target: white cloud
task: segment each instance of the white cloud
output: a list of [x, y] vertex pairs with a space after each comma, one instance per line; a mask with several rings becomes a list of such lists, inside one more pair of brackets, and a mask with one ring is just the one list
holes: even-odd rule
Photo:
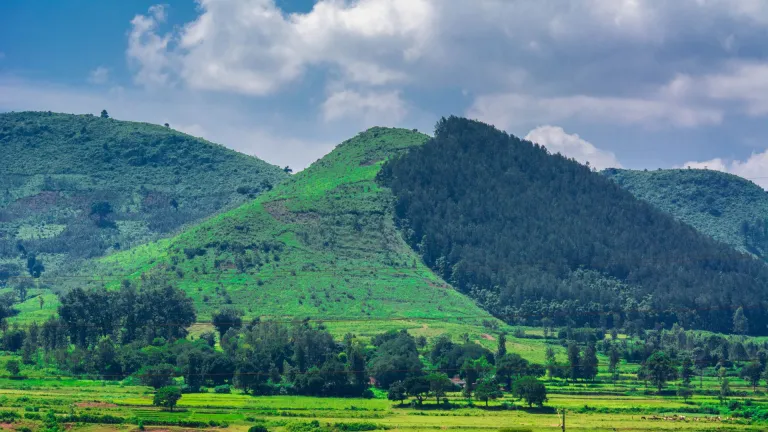
[[331, 94], [322, 105], [323, 118], [327, 122], [349, 119], [361, 120], [366, 126], [398, 124], [408, 112], [405, 102], [400, 98], [399, 92], [375, 92], [361, 93], [356, 91], [344, 89]]
[[100, 66], [90, 72], [88, 77], [88, 81], [93, 84], [102, 84], [106, 83], [109, 79], [109, 69], [103, 66]]
[[128, 47], [126, 53], [129, 63], [137, 70], [133, 80], [138, 84], [150, 87], [164, 86], [170, 82], [172, 65], [174, 58], [168, 49], [171, 38], [170, 34], [160, 36], [156, 32], [159, 24], [165, 22], [166, 16], [164, 5], [156, 5], [149, 8], [149, 15], [136, 15], [131, 21], [131, 29], [128, 35]]
[[[333, 0], [324, 0], [317, 2], [310, 13], [285, 15], [275, 4], [273, 0], [199, 0], [202, 13], [197, 19], [185, 25], [175, 34], [158, 35], [157, 28], [164, 19], [164, 9], [157, 7], [146, 16], [138, 15], [133, 19], [129, 42], [128, 56], [138, 67], [137, 82], [144, 85], [166, 84], [174, 74], [192, 88], [262, 95], [271, 93], [302, 76], [310, 66], [331, 66], [349, 81], [373, 85], [404, 81], [407, 77], [402, 71], [388, 67], [387, 62], [408, 62], [419, 58], [424, 51], [431, 7], [428, 0], [362, 0], [350, 3]], [[177, 46], [171, 46], [171, 40], [178, 40]]]
[[467, 111], [469, 117], [488, 122], [502, 128], [509, 128], [515, 125], [535, 123], [551, 123], [571, 119], [593, 122], [620, 123], [626, 125], [647, 125], [651, 126], [668, 125], [683, 127], [693, 127], [701, 125], [720, 123], [724, 114], [716, 109], [683, 105], [671, 100], [661, 98], [595, 97], [583, 95], [556, 97], [544, 97], [538, 98], [532, 95], [511, 93], [485, 95], [478, 97]]
[[600, 170], [607, 168], [622, 168], [614, 153], [597, 148], [591, 143], [583, 139], [578, 134], [567, 134], [562, 127], [546, 125], [535, 128], [526, 135], [524, 139], [541, 145], [547, 148], [551, 153], [559, 153], [563, 155], [574, 159], [583, 164], [589, 163], [590, 166]]
[[761, 153], [754, 153], [747, 159], [743, 161], [738, 160], [728, 161], [718, 158], [707, 161], [700, 162], [694, 161], [684, 163], [678, 168], [688, 167], [696, 169], [708, 169], [731, 173], [751, 180], [768, 191], [768, 150]]

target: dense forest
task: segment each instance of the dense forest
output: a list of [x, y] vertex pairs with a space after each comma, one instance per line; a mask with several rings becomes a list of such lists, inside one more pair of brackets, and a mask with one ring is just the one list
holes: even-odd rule
[[[678, 323], [687, 327], [726, 332], [768, 333], [768, 316], [764, 299], [768, 289], [768, 268], [764, 263], [701, 234], [620, 188], [615, 182], [564, 156], [549, 154], [544, 147], [518, 139], [483, 123], [454, 117], [438, 121], [434, 139], [385, 164], [378, 179], [396, 195], [396, 219], [407, 240], [437, 274], [508, 322], [537, 324], [553, 322], [560, 325], [584, 325], [637, 329]], [[750, 324], [748, 328], [734, 328], [733, 314], [741, 306]]]
[[101, 116], [30, 112], [0, 114], [0, 284], [9, 278], [47, 276], [61, 270], [70, 274], [76, 262], [151, 241], [174, 232], [183, 225], [199, 220], [249, 199], [289, 177], [284, 170], [258, 159], [176, 131], [172, 127], [114, 120], [104, 111]]
[[740, 250], [768, 260], [768, 237], [766, 229], [768, 218], [768, 193], [755, 183], [734, 175], [713, 170], [691, 169], [678, 169], [646, 171], [615, 169], [608, 169], [600, 172], [637, 197], [672, 215], [677, 219], [690, 225], [706, 235]]

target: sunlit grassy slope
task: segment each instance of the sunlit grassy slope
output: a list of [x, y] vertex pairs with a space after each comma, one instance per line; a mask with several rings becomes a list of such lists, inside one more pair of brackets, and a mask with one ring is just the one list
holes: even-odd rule
[[[99, 272], [115, 287], [123, 279], [136, 280], [144, 273], [165, 275], [194, 299], [201, 320], [208, 320], [212, 311], [227, 304], [242, 308], [248, 316], [327, 319], [330, 326], [371, 331], [400, 327], [429, 329], [433, 319], [464, 323], [478, 323], [487, 314], [432, 273], [402, 239], [393, 222], [391, 193], [376, 184], [375, 177], [385, 159], [426, 141], [427, 135], [401, 129], [373, 128], [341, 144], [331, 153], [294, 177], [239, 208], [217, 216], [168, 240], [149, 244], [101, 259]], [[409, 318], [409, 322], [385, 321], [392, 318]], [[473, 319], [458, 320], [463, 315]], [[333, 319], [343, 319], [334, 325]]]

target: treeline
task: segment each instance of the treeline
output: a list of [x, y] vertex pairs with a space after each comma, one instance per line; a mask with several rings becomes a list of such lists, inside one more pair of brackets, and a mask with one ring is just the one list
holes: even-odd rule
[[[528, 362], [517, 354], [506, 353], [504, 335], [500, 337], [498, 354], [466, 339], [456, 342], [445, 336], [440, 337], [428, 352], [426, 338], [415, 338], [404, 331], [393, 331], [375, 336], [368, 344], [349, 333], [338, 343], [324, 326], [306, 321], [290, 324], [256, 319], [244, 323], [242, 311], [227, 306], [214, 314], [212, 322], [217, 332], [205, 332], [195, 339], [187, 338], [187, 327], [196, 321], [194, 308], [184, 292], [157, 278], [145, 278], [138, 287], [125, 281], [119, 290], [73, 290], [61, 296], [58, 314], [41, 324], [33, 323], [27, 328], [12, 326], [3, 333], [3, 349], [19, 353], [24, 364], [55, 368], [70, 374], [91, 376], [109, 380], [133, 379], [158, 389], [183, 381], [183, 392], [198, 392], [207, 387], [219, 392], [230, 392], [232, 387], [254, 395], [286, 394], [316, 396], [372, 396], [371, 385], [391, 392], [395, 401], [413, 395], [420, 403], [429, 394], [439, 401], [446, 392], [463, 389], [465, 395], [487, 401], [500, 396], [502, 385], [532, 404], [543, 404], [547, 391], [529, 379], [514, 386], [522, 378], [543, 377], [546, 368]], [[426, 368], [420, 357], [427, 356], [432, 367]], [[16, 364], [10, 374], [19, 375], [19, 369]]]
[[753, 334], [768, 334], [768, 315], [762, 300], [768, 292], [768, 266], [713, 240], [639, 200], [607, 178], [574, 161], [476, 121], [452, 117], [437, 123], [435, 137], [399, 158], [389, 161], [381, 170], [380, 181], [391, 188], [397, 199], [395, 207], [397, 221], [408, 242], [434, 271], [463, 292], [469, 294], [498, 317], [517, 324], [538, 325], [545, 319], [556, 325], [654, 328], [658, 324], [668, 328], [675, 322], [690, 328], [732, 332], [732, 313], [741, 306], [751, 324], [746, 331]]

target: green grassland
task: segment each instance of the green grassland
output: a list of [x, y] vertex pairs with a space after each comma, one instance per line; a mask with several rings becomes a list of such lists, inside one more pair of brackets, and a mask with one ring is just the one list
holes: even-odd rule
[[408, 325], [426, 332], [444, 332], [450, 324], [476, 326], [489, 315], [432, 273], [402, 239], [394, 226], [391, 193], [374, 182], [384, 160], [413, 146], [422, 144], [428, 137], [416, 132], [399, 129], [373, 128], [339, 145], [333, 152], [289, 180], [238, 208], [213, 217], [173, 238], [111, 255], [99, 261], [95, 286], [104, 278], [108, 287], [117, 286], [123, 279], [139, 280], [142, 274], [160, 275], [187, 292], [195, 302], [199, 321], [206, 321], [216, 309], [230, 304], [243, 309], [248, 317], [301, 319], [307, 317], [325, 319], [334, 331], [380, 332], [384, 329], [403, 326], [402, 318], [412, 320]]
[[[637, 431], [668, 430], [764, 430], [765, 425], [744, 418], [732, 417], [725, 409], [717, 413], [718, 401], [713, 396], [697, 395], [686, 402], [674, 396], [657, 396], [627, 389], [632, 382], [616, 386], [600, 383], [559, 386], [549, 382], [549, 401], [544, 408], [527, 409], [509, 395], [490, 403], [487, 408], [480, 402], [471, 407], [460, 394], [449, 394], [450, 407], [437, 407], [428, 399], [420, 409], [388, 401], [382, 394], [373, 399], [317, 398], [294, 396], [254, 397], [237, 393], [227, 394], [204, 393], [183, 395], [175, 411], [162, 410], [152, 405], [152, 390], [145, 387], [88, 380], [44, 378], [31, 378], [23, 381], [0, 378], [0, 413], [11, 411], [19, 414], [19, 418], [9, 426], [17, 429], [25, 425], [34, 429], [41, 423], [36, 418], [52, 409], [68, 429], [80, 431], [105, 431], [136, 430], [140, 420], [147, 430], [194, 430], [202, 427], [179, 427], [156, 424], [174, 422], [216, 422], [217, 426], [206, 429], [242, 431], [253, 425], [264, 425], [271, 431], [296, 431], [316, 420], [320, 426], [336, 426], [336, 430], [355, 430], [354, 426], [364, 425], [372, 430], [432, 431], [437, 430], [496, 431], [511, 428], [515, 430], [546, 431], [559, 430], [560, 420], [556, 409], [567, 409], [567, 430], [594, 431], [632, 430]], [[766, 397], [759, 394], [751, 397], [733, 397], [732, 401], [765, 407]], [[687, 420], [651, 420], [655, 416], [661, 417], [674, 415], [685, 416]], [[105, 424], [104, 416], [119, 419], [123, 424]], [[705, 382], [705, 388], [718, 386], [715, 379]], [[720, 416], [721, 420], [703, 421]], [[579, 391], [576, 397], [568, 391]]]
[[[159, 125], [121, 121], [89, 115], [74, 115], [43, 112], [0, 113], [0, 282], [26, 275], [26, 253], [35, 253], [45, 266], [43, 275], [54, 276], [71, 273], [84, 260], [152, 241], [175, 232], [182, 226], [198, 221], [227, 208], [231, 208], [289, 177], [283, 170], [258, 159]], [[101, 222], [91, 214], [92, 204], [107, 201], [113, 209]]]
[[648, 202], [701, 232], [744, 252], [751, 252], [745, 248], [745, 239], [741, 230], [743, 222], [753, 223], [768, 218], [768, 193], [756, 184], [737, 176], [717, 171], [696, 169], [675, 169], [651, 171], [642, 171], [615, 169], [609, 169], [601, 172], [637, 197]]

